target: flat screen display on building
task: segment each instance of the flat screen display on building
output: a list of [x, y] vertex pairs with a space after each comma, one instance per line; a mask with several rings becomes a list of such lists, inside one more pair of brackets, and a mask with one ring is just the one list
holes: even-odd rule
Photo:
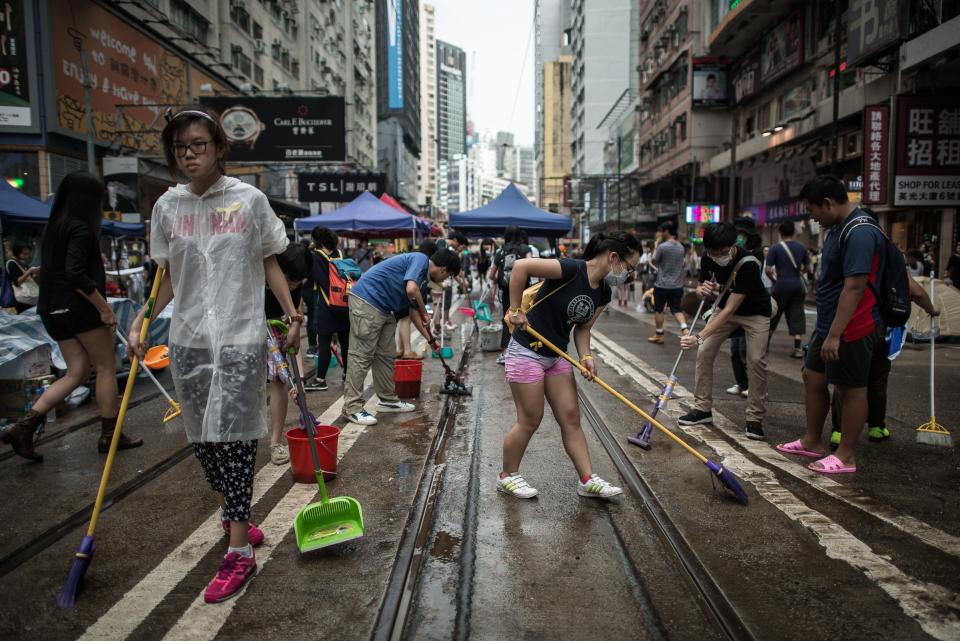
[[692, 93], [693, 107], [723, 107], [728, 105], [729, 99], [728, 76], [727, 67], [722, 65], [715, 65], [695, 64], [693, 68], [693, 80]]
[[686, 206], [685, 211], [685, 221], [689, 224], [704, 224], [720, 222], [720, 205], [714, 204], [691, 204]]

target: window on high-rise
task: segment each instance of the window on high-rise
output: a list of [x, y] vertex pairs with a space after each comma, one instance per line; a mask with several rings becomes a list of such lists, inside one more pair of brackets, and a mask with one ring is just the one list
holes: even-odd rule
[[171, 21], [186, 33], [203, 42], [206, 42], [209, 31], [209, 23], [201, 14], [197, 12], [182, 0], [171, 0], [170, 6], [171, 12]]

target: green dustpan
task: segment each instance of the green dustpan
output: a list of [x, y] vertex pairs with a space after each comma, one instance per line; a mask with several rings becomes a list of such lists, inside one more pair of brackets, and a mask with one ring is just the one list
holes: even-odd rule
[[308, 552], [362, 537], [364, 533], [363, 519], [361, 506], [356, 499], [344, 496], [329, 498], [326, 489], [315, 441], [315, 419], [307, 410], [300, 372], [295, 358], [287, 358], [296, 391], [297, 402], [303, 426], [306, 430], [321, 498], [319, 502], [309, 504], [298, 512], [294, 522], [294, 529], [298, 547], [301, 553]]

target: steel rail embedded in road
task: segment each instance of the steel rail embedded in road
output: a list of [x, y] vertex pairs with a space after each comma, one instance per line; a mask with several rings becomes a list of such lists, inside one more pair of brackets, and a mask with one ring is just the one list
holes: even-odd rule
[[629, 487], [645, 506], [651, 522], [665, 543], [674, 553], [689, 579], [703, 599], [709, 613], [727, 638], [733, 641], [754, 641], [755, 638], [737, 611], [666, 511], [649, 486], [629, 459], [582, 389], [579, 392], [582, 413], [602, 444], [608, 455]]

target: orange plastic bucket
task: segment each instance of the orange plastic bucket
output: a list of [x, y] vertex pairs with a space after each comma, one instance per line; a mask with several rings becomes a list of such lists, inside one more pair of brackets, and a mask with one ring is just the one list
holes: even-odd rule
[[145, 366], [152, 370], [161, 370], [165, 368], [169, 365], [169, 353], [167, 345], [158, 345], [147, 350], [143, 362]]
[[399, 398], [415, 398], [420, 395], [421, 387], [423, 362], [419, 360], [406, 360], [400, 359], [395, 361], [395, 392]]
[[[285, 434], [289, 449], [291, 470], [295, 481], [301, 483], [316, 483], [314, 464], [306, 431], [299, 428], [288, 430]], [[321, 469], [324, 474], [324, 479], [329, 481], [335, 478], [337, 466], [337, 454], [338, 440], [341, 430], [336, 426], [316, 424], [315, 428], [316, 432], [314, 439], [317, 449]]]

